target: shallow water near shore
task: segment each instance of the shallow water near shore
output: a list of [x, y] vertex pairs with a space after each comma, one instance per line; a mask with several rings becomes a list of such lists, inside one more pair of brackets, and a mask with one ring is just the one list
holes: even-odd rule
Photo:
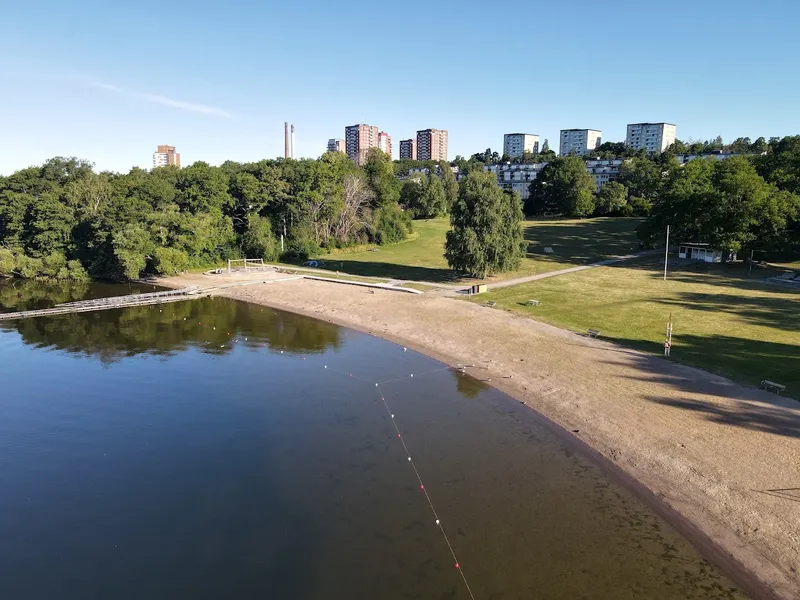
[[[555, 436], [530, 410], [478, 380], [395, 344], [316, 320], [226, 299], [202, 299], [178, 303], [0, 323], [0, 598], [183, 598], [402, 599], [745, 598], [744, 594], [670, 526], [590, 460]], [[9, 293], [8, 283], [0, 283], [0, 310], [31, 308], [29, 282]], [[69, 300], [93, 294], [129, 293], [129, 289], [87, 287], [69, 292]], [[37, 287], [36, 303], [57, 292]]]

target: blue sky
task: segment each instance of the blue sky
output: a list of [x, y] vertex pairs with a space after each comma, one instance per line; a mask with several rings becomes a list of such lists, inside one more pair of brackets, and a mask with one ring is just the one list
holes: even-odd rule
[[283, 122], [296, 124], [298, 156], [319, 156], [330, 137], [343, 137], [344, 126], [365, 121], [391, 133], [396, 155], [399, 141], [429, 126], [450, 130], [450, 158], [502, 146], [503, 132], [539, 133], [555, 149], [560, 128], [602, 128], [604, 140], [623, 140], [626, 122], [665, 121], [676, 123], [679, 139], [800, 134], [798, 59], [800, 55], [800, 6], [791, 0], [674, 2], [623, 1], [483, 2], [276, 2], [263, 0], [126, 2], [45, 0], [36, 2], [3, 2], [0, 32], [0, 175], [59, 155], [85, 157], [102, 169], [126, 171], [133, 166], [149, 167], [156, 144], [176, 145], [185, 165], [200, 159], [217, 165], [227, 159], [250, 161], [283, 155]]

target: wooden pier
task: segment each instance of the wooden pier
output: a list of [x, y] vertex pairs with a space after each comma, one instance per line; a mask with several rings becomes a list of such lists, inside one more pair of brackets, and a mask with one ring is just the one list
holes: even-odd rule
[[197, 286], [193, 286], [177, 290], [101, 298], [97, 299], [79, 301], [57, 305], [51, 308], [4, 313], [0, 313], [0, 321], [47, 316], [121, 308], [136, 306], [152, 305], [182, 301], [197, 298], [207, 294]]

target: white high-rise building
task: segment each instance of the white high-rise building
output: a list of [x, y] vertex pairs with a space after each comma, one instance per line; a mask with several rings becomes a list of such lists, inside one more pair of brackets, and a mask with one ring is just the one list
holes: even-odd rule
[[599, 130], [589, 129], [567, 129], [560, 131], [560, 136], [559, 155], [564, 156], [574, 154], [582, 156], [591, 152], [601, 145], [602, 141], [601, 137], [603, 133]]
[[162, 145], [158, 145], [156, 152], [153, 153], [153, 167], [155, 168], [167, 166], [175, 166], [180, 167], [180, 154], [177, 153], [175, 146]]
[[675, 142], [676, 136], [676, 126], [673, 124], [663, 123], [639, 123], [627, 125], [626, 142], [626, 146], [636, 150], [644, 149], [651, 153], [658, 153], [662, 152]]
[[503, 154], [513, 158], [522, 156], [524, 152], [534, 153], [538, 153], [539, 149], [539, 136], [536, 134], [516, 133], [504, 134]]

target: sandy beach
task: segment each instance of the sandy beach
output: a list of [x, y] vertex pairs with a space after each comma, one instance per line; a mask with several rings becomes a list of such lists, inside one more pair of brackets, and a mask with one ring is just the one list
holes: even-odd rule
[[[262, 304], [347, 326], [405, 345], [446, 363], [476, 365], [466, 371], [531, 407], [598, 452], [681, 516], [714, 544], [725, 556], [720, 560], [739, 565], [778, 597], [787, 599], [800, 598], [800, 402], [742, 386], [721, 377], [504, 312], [451, 298], [411, 294], [308, 280], [294, 280], [278, 283], [248, 285], [220, 290], [216, 295]], [[195, 274], [158, 281], [170, 287], [218, 285], [219, 278]]]

